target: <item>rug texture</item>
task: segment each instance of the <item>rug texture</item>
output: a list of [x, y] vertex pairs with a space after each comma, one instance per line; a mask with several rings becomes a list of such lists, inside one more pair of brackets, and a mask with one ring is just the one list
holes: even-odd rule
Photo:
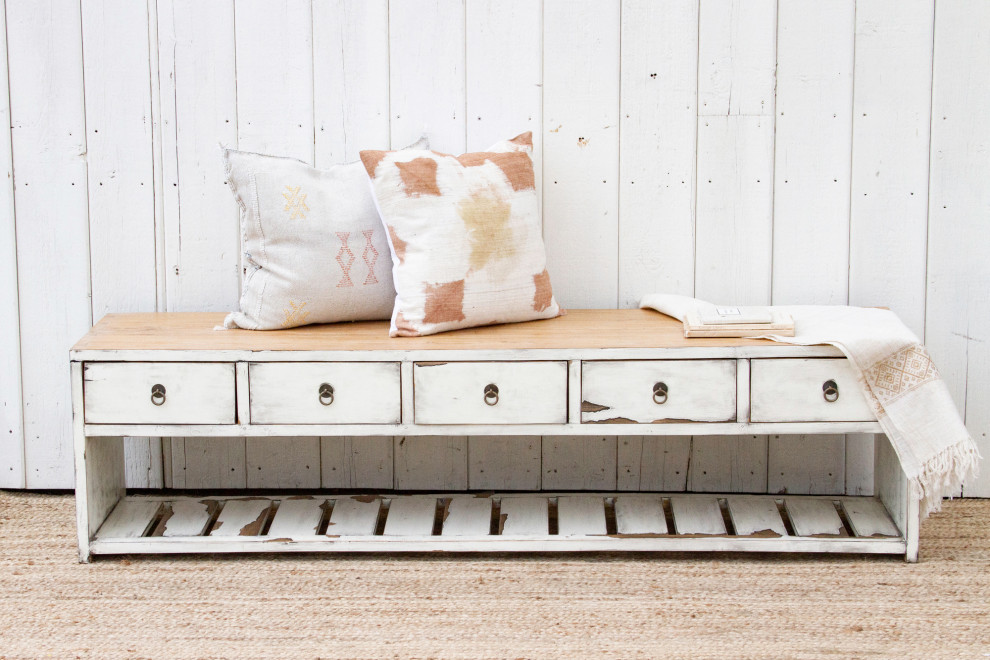
[[87, 565], [77, 564], [72, 496], [0, 492], [0, 658], [635, 658], [639, 657], [746, 658], [990, 658], [990, 500], [954, 500], [922, 524], [921, 563], [911, 565], [895, 557], [697, 554], [409, 555], [265, 555], [102, 558]]

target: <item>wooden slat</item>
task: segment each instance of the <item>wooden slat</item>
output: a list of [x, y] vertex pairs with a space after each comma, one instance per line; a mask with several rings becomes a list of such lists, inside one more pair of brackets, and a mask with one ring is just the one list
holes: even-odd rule
[[507, 536], [544, 536], [549, 533], [548, 512], [548, 498], [538, 496], [526, 496], [516, 497], [502, 497], [500, 510], [501, 526], [501, 534]]
[[273, 518], [267, 534], [273, 538], [311, 536], [316, 534], [323, 515], [325, 499], [312, 497], [296, 497], [281, 500]]
[[483, 536], [489, 534], [491, 523], [492, 499], [487, 497], [466, 497], [453, 497], [447, 506], [441, 532], [442, 536]]
[[177, 500], [170, 503], [162, 522], [156, 533], [164, 537], [182, 537], [202, 535], [213, 513], [218, 505], [217, 501], [205, 500]]
[[725, 525], [717, 499], [713, 497], [689, 496], [676, 496], [670, 498], [674, 521], [675, 533], [680, 534], [721, 535], [726, 533]]
[[350, 436], [321, 437], [321, 460], [322, 488], [333, 489], [359, 488], [374, 489], [389, 489], [393, 487], [393, 437], [389, 436], [354, 437]]
[[851, 498], [841, 500], [848, 521], [854, 535], [858, 537], [870, 537], [874, 536], [891, 537], [897, 537], [901, 536], [882, 503], [878, 500], [870, 498]]
[[657, 495], [625, 495], [615, 498], [615, 512], [617, 532], [621, 534], [668, 534], [669, 530], [663, 509], [661, 496]]
[[147, 532], [150, 524], [161, 506], [161, 502], [125, 499], [117, 505], [97, 532], [96, 538], [100, 539], [141, 537]]
[[593, 436], [589, 437], [553, 436], [543, 437], [542, 448], [542, 490], [613, 490], [616, 484], [616, 445], [617, 441], [615, 436]]
[[581, 535], [603, 535], [607, 533], [606, 521], [604, 505], [604, 498], [600, 496], [560, 496], [557, 503], [558, 535], [562, 536]]
[[436, 510], [436, 501], [435, 497], [419, 496], [406, 496], [392, 499], [386, 520], [384, 531], [384, 536], [430, 536], [432, 532]]
[[727, 498], [728, 509], [736, 535], [741, 536], [787, 536], [787, 530], [779, 513], [776, 502], [772, 496], [734, 496]]
[[211, 531], [209, 536], [256, 536], [260, 534], [268, 515], [272, 502], [266, 498], [250, 498], [252, 499], [229, 500], [225, 503]]
[[351, 496], [349, 497], [339, 497], [335, 500], [334, 505], [326, 532], [327, 536], [364, 536], [374, 534], [375, 528], [379, 515], [382, 500], [376, 496]]
[[785, 498], [785, 506], [796, 535], [801, 536], [814, 536], [818, 535], [833, 536], [841, 536], [844, 532], [843, 524], [831, 500], [822, 499]]

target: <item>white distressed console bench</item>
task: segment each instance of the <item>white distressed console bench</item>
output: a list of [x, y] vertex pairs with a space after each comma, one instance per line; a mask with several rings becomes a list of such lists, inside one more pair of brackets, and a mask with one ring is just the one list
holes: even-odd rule
[[846, 361], [832, 346], [800, 347], [746, 339], [683, 339], [680, 323], [644, 310], [575, 311], [553, 320], [474, 329], [421, 338], [389, 339], [385, 322], [313, 326], [273, 332], [215, 331], [221, 314], [134, 314], [106, 316], [71, 350], [79, 553], [83, 562], [95, 554], [196, 552], [345, 551], [476, 551], [703, 550], [874, 553], [903, 554], [910, 561], [917, 560], [919, 511], [894, 453], [882, 435], [876, 436], [875, 497], [666, 493], [318, 493], [238, 497], [234, 496], [126, 495], [122, 437], [510, 435], [679, 435], [881, 433]]

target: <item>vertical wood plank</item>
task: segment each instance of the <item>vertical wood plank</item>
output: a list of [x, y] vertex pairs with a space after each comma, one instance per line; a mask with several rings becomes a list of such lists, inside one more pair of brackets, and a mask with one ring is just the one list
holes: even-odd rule
[[934, 0], [912, 0], [905, 2], [882, 1], [857, 4], [855, 38], [855, 76], [850, 224], [849, 303], [857, 306], [886, 306], [895, 312], [921, 338], [925, 334], [925, 270], [928, 216], [928, 196]]
[[845, 494], [845, 436], [833, 434], [812, 435], [770, 436], [768, 448], [768, 470], [767, 491], [771, 493], [810, 494]]
[[[984, 120], [990, 112], [990, 88], [982, 82], [990, 78], [990, 4], [956, 1], [938, 2], [935, 18], [929, 206], [926, 342], [983, 456], [990, 456], [990, 407], [985, 396], [990, 384], [990, 259], [990, 234], [987, 230], [990, 212], [990, 125]], [[978, 480], [968, 485], [965, 495], [990, 496], [990, 470], [983, 469]]]
[[544, 235], [547, 248], [548, 269], [552, 274], [554, 292], [563, 307], [614, 308], [617, 304], [618, 269], [619, 71], [620, 7], [618, 0], [576, 5], [565, 0], [546, 0], [544, 4], [544, 83], [543, 120], [544, 144]]
[[0, 379], [0, 488], [23, 488], [25, 484], [24, 455], [23, 406], [21, 383], [20, 331], [19, 327], [17, 262], [10, 104], [9, 99], [6, 15], [6, 0], [0, 0], [0, 175], [2, 179], [0, 183], [0, 372], [6, 375]]
[[243, 438], [187, 438], [180, 440], [173, 438], [171, 444], [171, 459], [173, 468], [171, 474], [173, 488], [198, 489], [234, 489], [247, 487], [245, 454], [245, 442]]
[[695, 295], [718, 303], [765, 304], [770, 302], [773, 173], [774, 91], [776, 8], [774, 0], [743, 3], [739, 0], [713, 0], [701, 3], [699, 21], [698, 121], [696, 253]]
[[848, 495], [870, 496], [874, 494], [874, 434], [847, 434], [845, 442], [845, 488], [843, 492]]
[[616, 439], [613, 435], [608, 437], [594, 436], [544, 436], [542, 444], [542, 490], [614, 490], [616, 486]]
[[541, 436], [476, 436], [468, 438], [468, 485], [471, 490], [539, 490], [541, 479]]
[[[237, 307], [239, 298], [240, 244], [237, 207], [226, 185], [217, 143], [237, 146], [237, 80], [235, 58], [234, 9], [232, 0], [204, 3], [187, 0], [159, 0], [157, 7], [158, 45], [158, 85], [161, 111], [162, 217], [165, 269], [165, 311], [230, 311]], [[175, 488], [245, 487], [243, 439], [230, 438], [215, 442], [174, 438], [169, 441], [172, 470], [165, 477]], [[199, 462], [185, 465], [187, 455]], [[191, 442], [188, 453], [184, 445]]]
[[313, 85], [315, 145], [315, 165], [322, 168], [341, 162], [357, 160], [361, 149], [389, 147], [389, 43], [388, 0], [369, 0], [357, 3], [346, 0], [313, 0], [312, 9], [313, 37]]
[[320, 468], [320, 439], [316, 437], [281, 437], [277, 438], [247, 438], [245, 447], [246, 479], [248, 488], [277, 488], [282, 489], [305, 488], [312, 489], [319, 488], [321, 483]]
[[686, 489], [689, 463], [691, 454], [691, 436], [629, 436], [617, 438], [617, 480], [616, 489], [623, 491], [659, 491], [663, 492], [682, 491]]
[[[293, 157], [311, 164], [314, 160], [314, 63], [312, 6], [309, 0], [286, 0], [275, 4], [262, 0], [245, 0], [236, 4], [235, 23], [235, 39], [237, 90], [237, 147], [250, 151]], [[320, 443], [318, 438], [283, 438], [277, 440], [247, 439], [245, 448], [248, 486], [262, 488], [314, 488], [320, 485]]]
[[[696, 237], [695, 248], [695, 294], [702, 299], [725, 304], [767, 304], [771, 301], [775, 68], [776, 64], [776, 1], [707, 0], [700, 5], [699, 18]], [[719, 490], [718, 484], [728, 484], [731, 491], [762, 491], [766, 484], [766, 438], [717, 437], [696, 437], [693, 443], [689, 481], [690, 490]]]
[[353, 488], [376, 489], [389, 489], [393, 487], [393, 436], [375, 437], [357, 437], [339, 436], [321, 438], [321, 483], [323, 488], [342, 489]]
[[[845, 304], [848, 298], [850, 161], [853, 95], [855, 3], [851, 0], [829, 5], [806, 5], [794, 0], [783, 0], [778, 6], [777, 87], [776, 91], [772, 300], [774, 304]], [[843, 436], [814, 439], [810, 442], [798, 437], [769, 439], [768, 487], [771, 492], [844, 492], [844, 483], [835, 481], [844, 473], [844, 465], [836, 467], [844, 458], [846, 440]]]
[[541, 191], [542, 159], [542, 3], [529, 0], [466, 0], [466, 151], [484, 150], [492, 144], [527, 131], [533, 131], [533, 157], [537, 191]]
[[[92, 313], [95, 321], [112, 312], [156, 312], [158, 299], [155, 194], [150, 55], [148, 31], [135, 29], [148, 23], [148, 6], [136, 3], [113, 5], [102, 0], [86, 0], [81, 3], [87, 137], [88, 188], [92, 293]], [[126, 438], [124, 442], [127, 486], [141, 488], [161, 487], [161, 444], [158, 438]]]
[[434, 491], [457, 490], [466, 490], [468, 486], [467, 465], [467, 438], [454, 436], [411, 436], [395, 438], [394, 453], [394, 488], [402, 490], [429, 490]]
[[768, 441], [767, 436], [695, 436], [692, 441], [692, 449], [688, 479], [688, 490], [698, 492], [736, 492], [765, 493], [767, 485], [767, 457]]
[[646, 0], [625, 0], [622, 5], [621, 20], [620, 168], [619, 206], [618, 307], [636, 307], [644, 293], [660, 292], [694, 295], [694, 230], [698, 72], [698, 0], [681, 0], [659, 3]]
[[238, 148], [250, 151], [293, 157], [311, 164], [314, 160], [314, 65], [312, 7], [310, 0], [283, 0], [275, 4], [264, 0], [239, 0], [236, 5], [235, 22], [235, 40], [237, 87], [237, 116]]
[[5, 8], [10, 102], [11, 149], [15, 165], [14, 198], [16, 216], [22, 220], [17, 228], [17, 271], [26, 470], [26, 485], [30, 488], [69, 488], [73, 484], [69, 380], [66, 376], [65, 360], [69, 347], [91, 326], [89, 242], [85, 124], [80, 5], [57, 6], [21, 0], [8, 1]]
[[425, 131], [430, 135], [432, 149], [444, 152], [462, 153], [466, 144], [465, 39], [465, 13], [464, 0], [404, 0], [389, 4], [389, 72], [391, 144], [396, 147], [412, 143]]
[[826, 4], [781, 0], [778, 8], [773, 220], [772, 300], [774, 304], [846, 304], [848, 285], [850, 164], [853, 92], [854, 0]]

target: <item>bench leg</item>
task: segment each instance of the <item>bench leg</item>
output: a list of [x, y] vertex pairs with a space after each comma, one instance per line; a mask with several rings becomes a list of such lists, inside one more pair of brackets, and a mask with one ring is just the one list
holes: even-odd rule
[[888, 439], [882, 434], [877, 434], [875, 444], [874, 481], [874, 491], [883, 503], [905, 540], [906, 544], [905, 560], [912, 563], [918, 561], [919, 551], [920, 503], [911, 494], [907, 478]]
[[87, 437], [84, 430], [82, 364], [74, 361], [71, 365], [74, 439], [76, 511], [79, 559], [83, 564], [90, 560], [90, 543], [98, 528], [120, 499], [125, 496], [123, 437]]

